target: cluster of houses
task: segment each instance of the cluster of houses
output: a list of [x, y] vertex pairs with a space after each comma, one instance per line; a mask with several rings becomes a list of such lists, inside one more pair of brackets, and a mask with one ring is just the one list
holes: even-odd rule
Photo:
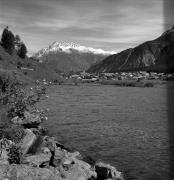
[[76, 74], [71, 75], [69, 78], [85, 81], [89, 81], [93, 82], [101, 80], [174, 80], [174, 73], [168, 74], [164, 73], [148, 72], [144, 71], [130, 72], [125, 72], [107, 73], [102, 73], [94, 74], [88, 73], [84, 71], [83, 72]]

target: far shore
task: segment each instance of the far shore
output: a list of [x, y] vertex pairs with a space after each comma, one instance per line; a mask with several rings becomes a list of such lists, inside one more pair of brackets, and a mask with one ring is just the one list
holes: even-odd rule
[[81, 84], [95, 84], [108, 85], [112, 85], [124, 87], [153, 87], [157, 85], [161, 85], [170, 83], [174, 82], [174, 81], [170, 81], [154, 80], [143, 80], [139, 81], [135, 80], [105, 80], [93, 81], [89, 80], [91, 79], [83, 81], [82, 80], [68, 79], [62, 79], [62, 80], [55, 83], [55, 84], [62, 85], [73, 85], [77, 86]]

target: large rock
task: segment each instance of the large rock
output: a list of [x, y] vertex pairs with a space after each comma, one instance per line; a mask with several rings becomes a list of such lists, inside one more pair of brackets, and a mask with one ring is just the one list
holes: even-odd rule
[[49, 149], [52, 154], [51, 158], [50, 159], [50, 165], [56, 167], [60, 172], [62, 177], [69, 180], [87, 180], [93, 177], [96, 178], [97, 176], [97, 175], [94, 169], [87, 163], [79, 159], [81, 159], [82, 158], [79, 152], [68, 152], [64, 146], [60, 144], [53, 138], [49, 137], [45, 137], [44, 140], [44, 145]]
[[23, 120], [19, 117], [17, 116], [11, 119], [11, 121], [12, 123], [18, 125], [22, 125], [23, 124]]
[[64, 157], [66, 158], [63, 158], [59, 167], [60, 168], [59, 171], [60, 171], [62, 176], [70, 180], [87, 180], [91, 178], [96, 178], [97, 176], [96, 172], [94, 170], [90, 165], [83, 161], [79, 160], [75, 158], [70, 158]]
[[30, 149], [35, 142], [37, 138], [37, 136], [29, 129], [25, 129], [25, 135], [21, 142], [20, 141], [20, 145], [22, 152], [23, 155], [27, 154]]
[[25, 111], [24, 113], [24, 117], [22, 118], [21, 118], [17, 116], [12, 119], [11, 122], [15, 124], [24, 126], [26, 128], [37, 128], [41, 122], [42, 122], [39, 114], [32, 114], [29, 112]]
[[79, 159], [81, 156], [79, 152], [69, 152], [63, 149], [64, 150], [57, 148], [55, 152], [55, 157], [54, 162], [55, 164], [55, 161], [59, 160], [59, 165], [57, 165], [62, 176], [68, 179], [75, 180], [87, 180], [93, 177], [94, 178], [98, 177], [97, 176], [96, 172], [95, 172], [94, 168], [93, 168], [87, 163]]
[[[59, 171], [53, 168], [38, 168], [25, 165], [0, 165], [0, 180], [35, 180], [62, 180], [61, 176], [60, 175]], [[65, 178], [64, 180], [66, 180]]]
[[44, 146], [49, 148], [51, 152], [52, 151], [55, 151], [56, 147], [56, 141], [54, 137], [45, 136], [43, 139], [43, 144]]
[[0, 141], [0, 162], [1, 166], [3, 164], [9, 164], [8, 159], [9, 158], [8, 155], [8, 151], [10, 147], [10, 146], [14, 144], [12, 141], [5, 138], [2, 138]]
[[108, 164], [102, 163], [103, 162], [98, 162], [97, 164], [96, 162], [95, 169], [95, 170], [97, 174], [97, 180], [113, 179], [114, 180], [123, 180], [124, 178], [123, 179], [123, 174], [120, 172], [114, 167]]
[[49, 152], [47, 153], [42, 153], [30, 156], [26, 156], [24, 157], [22, 162], [23, 164], [27, 164], [34, 167], [40, 167], [42, 165], [47, 163], [49, 166], [49, 162], [51, 157], [51, 153]]
[[24, 113], [24, 121], [23, 126], [25, 126], [27, 128], [34, 128], [38, 127], [38, 125], [42, 122], [39, 114], [32, 114], [26, 111]]
[[51, 167], [47, 168], [42, 168], [34, 167], [22, 164], [21, 165], [17, 165], [13, 164], [14, 165], [0, 165], [0, 179], [5, 180], [13, 179], [18, 180], [88, 180], [90, 175], [87, 174], [84, 169], [83, 169], [76, 164], [72, 166], [68, 169], [62, 168], [64, 167], [54, 168]]

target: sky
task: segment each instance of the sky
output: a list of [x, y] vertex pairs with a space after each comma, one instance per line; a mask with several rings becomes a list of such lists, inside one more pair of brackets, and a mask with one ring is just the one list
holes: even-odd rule
[[[109, 50], [118, 52], [125, 49], [135, 46], [146, 41], [154, 39], [163, 33], [164, 29], [164, 19], [163, 0], [0, 0], [0, 31], [2, 32], [4, 28], [8, 25], [10, 30], [15, 34], [19, 34], [26, 45], [30, 54], [37, 52], [40, 49], [49, 45], [54, 41], [73, 42], [78, 44], [95, 48], [101, 48], [105, 50]], [[167, 24], [168, 27], [173, 26], [171, 18]]]

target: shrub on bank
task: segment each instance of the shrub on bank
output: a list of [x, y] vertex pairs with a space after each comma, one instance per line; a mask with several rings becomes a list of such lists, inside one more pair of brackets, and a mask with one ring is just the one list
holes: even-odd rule
[[10, 122], [10, 120], [7, 116], [6, 110], [4, 108], [0, 108], [0, 140], [2, 138], [4, 133], [4, 128], [5, 130], [8, 126]]
[[8, 160], [10, 164], [20, 164], [21, 160], [21, 152], [20, 147], [16, 145], [12, 145], [9, 149], [8, 156], [9, 157]]
[[24, 117], [24, 113], [25, 111], [29, 111], [34, 108], [35, 103], [39, 101], [41, 97], [41, 95], [45, 93], [45, 87], [38, 87], [32, 90], [27, 92], [26, 90], [22, 89], [17, 86], [14, 85], [13, 88], [8, 88], [5, 93], [2, 93], [1, 99], [1, 103], [5, 106], [7, 107], [7, 111], [8, 115], [9, 118], [13, 118], [13, 117], [17, 116], [21, 118], [23, 118]]
[[22, 139], [24, 135], [24, 131], [22, 127], [18, 125], [14, 125], [11, 123], [11, 119], [15, 117], [19, 117], [22, 121], [26, 118], [24, 113], [29, 112], [37, 114], [42, 117], [43, 115], [44, 117], [44, 112], [36, 111], [34, 104], [40, 100], [42, 94], [45, 94], [46, 88], [43, 86], [37, 86], [28, 90], [25, 87], [21, 88], [17, 82], [16, 80], [15, 80], [10, 76], [6, 73], [2, 73], [4, 74], [0, 74], [0, 138], [4, 137], [17, 143]]
[[3, 137], [4, 137], [9, 140], [14, 141], [12, 142], [18, 143], [22, 140], [25, 134], [23, 127], [17, 125], [9, 124], [3, 131]]

